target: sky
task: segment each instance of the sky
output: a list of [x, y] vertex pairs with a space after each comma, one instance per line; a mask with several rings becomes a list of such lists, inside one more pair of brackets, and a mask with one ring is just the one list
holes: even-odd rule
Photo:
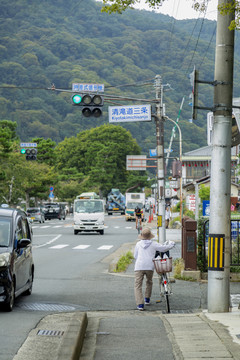
[[[186, 19], [198, 18], [199, 16], [199, 12], [196, 12], [192, 7], [193, 1], [191, 0], [166, 0], [164, 3], [156, 12], [159, 12], [163, 14], [171, 16], [179, 20]], [[210, 20], [217, 20], [217, 10], [218, 0], [210, 0], [208, 6], [207, 12], [205, 18], [209, 19]], [[141, 0], [141, 4], [136, 8], [143, 8], [141, 9], [151, 10], [146, 5], [144, 0]], [[200, 17], [203, 17], [203, 14], [201, 14]]]

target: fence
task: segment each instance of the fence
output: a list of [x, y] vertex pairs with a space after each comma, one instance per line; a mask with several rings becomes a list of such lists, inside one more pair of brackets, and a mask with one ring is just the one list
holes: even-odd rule
[[[230, 256], [230, 266], [234, 267], [236, 266], [240, 266], [240, 219], [235, 219], [237, 220], [231, 220], [231, 230], [230, 247], [231, 251]], [[204, 236], [203, 257], [203, 263], [204, 269], [207, 269], [207, 265], [208, 245], [209, 225], [209, 220], [204, 221]]]

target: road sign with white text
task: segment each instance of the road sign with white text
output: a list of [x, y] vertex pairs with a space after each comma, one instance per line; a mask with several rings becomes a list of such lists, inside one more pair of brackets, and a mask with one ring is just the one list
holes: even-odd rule
[[132, 170], [145, 171], [146, 169], [146, 155], [127, 155], [126, 160], [126, 170]]
[[104, 92], [104, 84], [95, 84], [77, 83], [73, 83], [72, 86], [72, 91], [85, 92]]
[[107, 109], [109, 109], [109, 123], [131, 122], [146, 121], [151, 121], [151, 105], [129, 105], [127, 106], [111, 106]]

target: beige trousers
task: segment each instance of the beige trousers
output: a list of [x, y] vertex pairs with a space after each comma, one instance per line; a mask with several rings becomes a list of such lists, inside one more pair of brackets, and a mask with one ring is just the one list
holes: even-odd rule
[[139, 271], [135, 271], [135, 285], [134, 289], [135, 295], [136, 304], [138, 305], [140, 304], [144, 304], [143, 292], [142, 289], [144, 277], [146, 274], [146, 281], [145, 298], [151, 298], [152, 288], [153, 280], [152, 282], [153, 275], [153, 271], [151, 270], [137, 270]]

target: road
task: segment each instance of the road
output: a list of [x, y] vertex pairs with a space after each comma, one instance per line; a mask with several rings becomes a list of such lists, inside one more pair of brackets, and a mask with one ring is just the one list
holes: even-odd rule
[[[123, 216], [106, 217], [105, 235], [94, 234], [73, 234], [73, 217], [67, 217], [66, 221], [53, 220], [47, 221], [43, 224], [33, 223], [33, 251], [35, 266], [35, 276], [32, 296], [17, 297], [14, 310], [10, 313], [0, 312], [0, 341], [1, 345], [0, 360], [11, 360], [25, 340], [30, 330], [47, 314], [63, 311], [108, 309], [109, 305], [109, 296], [114, 287], [117, 278], [111, 277], [106, 286], [106, 291], [103, 291], [103, 283], [106, 279], [106, 273], [107, 265], [100, 261], [118, 249], [123, 243], [132, 242], [136, 239], [136, 231], [134, 222], [125, 222]], [[116, 304], [112, 303], [110, 306], [114, 309]], [[100, 293], [102, 298], [97, 298]]]

